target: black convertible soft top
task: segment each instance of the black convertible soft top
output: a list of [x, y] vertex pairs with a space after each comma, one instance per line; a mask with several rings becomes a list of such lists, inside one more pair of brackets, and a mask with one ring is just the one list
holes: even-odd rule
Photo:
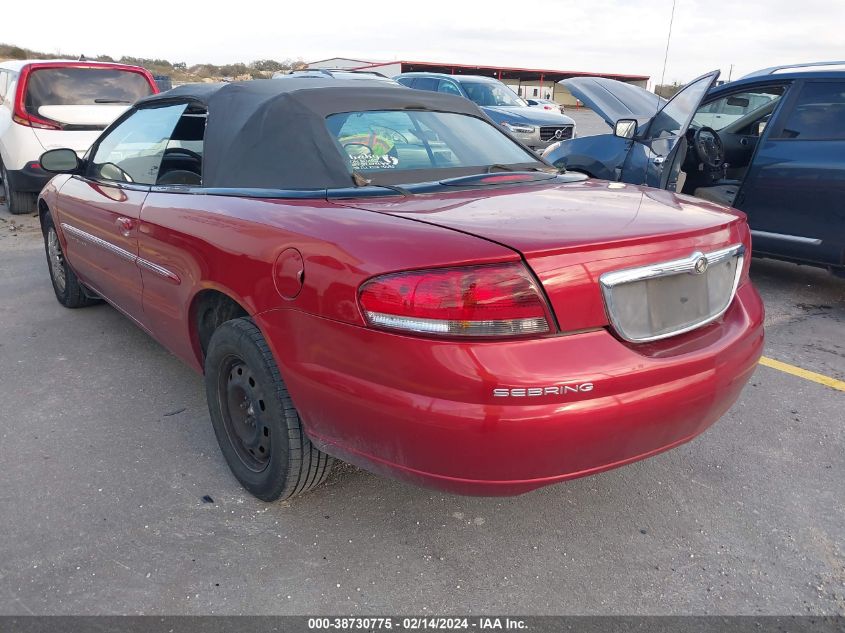
[[485, 115], [471, 102], [461, 97], [388, 85], [381, 81], [308, 78], [288, 78], [216, 84], [188, 84], [138, 101], [134, 107], [143, 108], [185, 103], [203, 107], [208, 112], [203, 153], [203, 186], [210, 188], [324, 189], [350, 187], [353, 183], [351, 170], [326, 126], [325, 118], [331, 114], [360, 111], [409, 109], [460, 113], [486, 119]]

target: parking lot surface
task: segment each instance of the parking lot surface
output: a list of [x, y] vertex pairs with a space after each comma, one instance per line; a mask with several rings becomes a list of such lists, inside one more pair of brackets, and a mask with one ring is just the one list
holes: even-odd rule
[[[0, 212], [0, 614], [482, 613], [565, 614], [845, 614], [845, 392], [761, 365], [733, 409], [705, 435], [675, 450], [623, 468], [511, 498], [467, 498], [419, 489], [340, 464], [324, 487], [289, 502], [266, 504], [246, 495], [229, 472], [217, 446], [208, 417], [201, 379], [108, 305], [68, 311], [56, 302], [48, 279], [37, 219]], [[764, 260], [753, 263], [752, 274], [768, 310], [766, 356], [840, 381], [845, 379], [845, 282], [820, 270]]]
[[599, 134], [606, 134], [611, 132], [611, 129], [600, 117], [590, 110], [583, 107], [568, 107], [566, 110], [566, 115], [573, 119], [576, 124], [576, 131], [579, 136], [589, 136]]

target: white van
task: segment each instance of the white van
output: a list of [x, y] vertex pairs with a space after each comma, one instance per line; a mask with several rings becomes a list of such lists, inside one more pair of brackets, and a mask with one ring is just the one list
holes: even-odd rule
[[102, 131], [138, 99], [158, 92], [153, 76], [143, 68], [112, 63], [64, 60], [13, 60], [0, 63], [0, 174], [7, 205], [12, 213], [26, 213], [32, 211], [37, 195], [52, 175], [40, 168], [39, 157], [48, 149], [66, 147], [74, 149], [82, 156]]

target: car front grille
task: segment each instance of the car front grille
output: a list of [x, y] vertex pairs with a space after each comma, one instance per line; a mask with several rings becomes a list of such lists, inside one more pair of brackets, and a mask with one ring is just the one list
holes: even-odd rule
[[685, 258], [642, 267], [605, 273], [599, 278], [607, 312], [614, 330], [622, 338], [630, 342], [646, 342], [662, 339], [698, 328], [719, 318], [727, 309], [733, 300], [743, 267], [745, 249], [741, 244], [708, 253], [697, 252]]
[[[573, 132], [573, 126], [546, 126], [540, 127], [540, 137], [541, 141], [564, 140], [572, 138]], [[556, 137], [557, 130], [561, 130], [561, 135], [558, 139]]]

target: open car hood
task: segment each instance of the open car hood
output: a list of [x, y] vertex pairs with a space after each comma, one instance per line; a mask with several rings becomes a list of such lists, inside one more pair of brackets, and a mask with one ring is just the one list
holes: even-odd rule
[[578, 100], [600, 115], [612, 129], [619, 119], [637, 119], [639, 125], [649, 120], [667, 103], [665, 99], [640, 87], [627, 83], [600, 77], [578, 77], [560, 81]]

